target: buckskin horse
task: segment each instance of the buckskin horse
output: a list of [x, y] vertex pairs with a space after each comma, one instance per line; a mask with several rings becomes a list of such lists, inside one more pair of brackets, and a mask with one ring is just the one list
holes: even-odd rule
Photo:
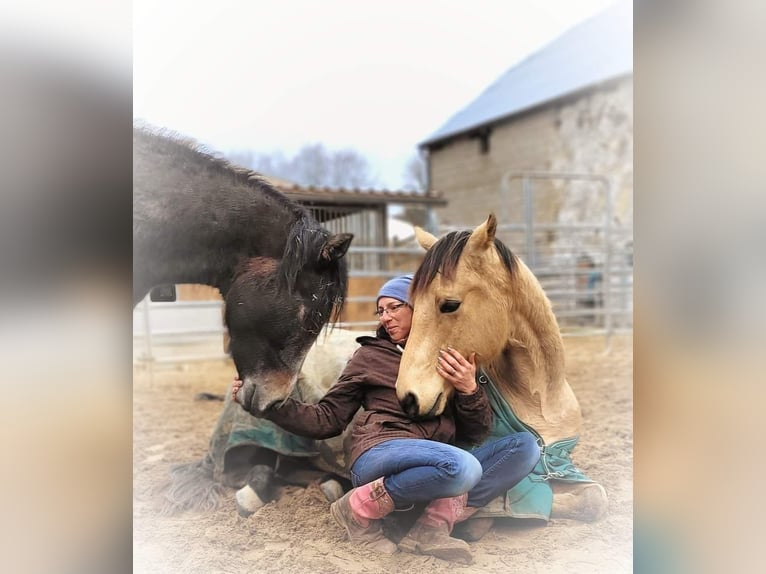
[[476, 351], [481, 383], [485, 381], [495, 412], [495, 435], [527, 429], [538, 437], [543, 453], [537, 468], [515, 491], [511, 491], [495, 515], [544, 518], [555, 517], [596, 520], [606, 513], [607, 497], [603, 487], [587, 478], [571, 463], [570, 455], [577, 441], [582, 422], [580, 406], [565, 376], [564, 348], [558, 324], [549, 300], [531, 270], [495, 236], [496, 219], [491, 213], [487, 220], [473, 231], [452, 232], [439, 239], [424, 230], [416, 228], [417, 241], [427, 252], [413, 279], [411, 294], [414, 310], [412, 328], [402, 359], [396, 384], [397, 395], [404, 410], [414, 418], [440, 414], [453, 388], [439, 376], [434, 366], [439, 349], [450, 345], [465, 356]]
[[292, 391], [304, 358], [325, 324], [340, 313], [347, 289], [347, 271], [344, 256], [354, 235], [343, 233], [333, 235], [322, 228], [306, 209], [288, 199], [258, 175], [206, 152], [194, 142], [183, 140], [162, 130], [136, 125], [133, 131], [133, 235], [134, 259], [133, 302], [134, 306], [156, 285], [183, 283], [205, 284], [218, 288], [225, 300], [225, 319], [230, 338], [230, 351], [238, 373], [244, 382], [242, 400], [263, 410], [276, 401], [284, 399]]

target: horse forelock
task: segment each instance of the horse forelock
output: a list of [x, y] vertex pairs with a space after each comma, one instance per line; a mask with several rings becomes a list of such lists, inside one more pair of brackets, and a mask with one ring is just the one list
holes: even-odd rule
[[[446, 279], [450, 280], [454, 279], [458, 264], [471, 235], [471, 231], [453, 231], [441, 238], [427, 251], [421, 264], [413, 277], [411, 292], [413, 298], [423, 293], [439, 273]], [[515, 256], [508, 247], [495, 237], [494, 242], [495, 249], [503, 265], [511, 276], [515, 274], [516, 266]]]
[[423, 293], [439, 273], [448, 280], [453, 278], [458, 263], [470, 235], [469, 231], [453, 231], [442, 237], [427, 251], [421, 264], [414, 275], [411, 287], [411, 294], [413, 298]]
[[285, 289], [292, 290], [295, 286], [297, 277], [300, 272], [312, 258], [312, 254], [318, 259], [320, 250], [326, 236], [326, 232], [317, 226], [310, 218], [303, 214], [298, 217], [289, 232], [280, 266], [281, 275]]
[[[280, 276], [284, 288], [291, 292], [295, 289], [301, 272], [305, 268], [318, 268], [323, 247], [330, 236], [329, 232], [324, 229], [312, 218], [308, 212], [303, 211], [291, 229], [280, 265]], [[339, 319], [344, 304], [347, 287], [347, 271], [345, 257], [337, 261], [322, 267], [322, 280], [318, 293], [315, 294], [323, 306], [330, 305], [331, 309], [330, 317], [318, 319], [323, 325], [327, 320], [334, 321]]]

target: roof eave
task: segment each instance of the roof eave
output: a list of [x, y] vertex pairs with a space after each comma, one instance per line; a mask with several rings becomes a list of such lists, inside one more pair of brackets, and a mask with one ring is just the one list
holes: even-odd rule
[[278, 187], [279, 191], [296, 201], [304, 203], [343, 205], [374, 205], [401, 204], [416, 204], [434, 206], [447, 206], [447, 200], [441, 196], [435, 195], [376, 192], [372, 191], [368, 192], [348, 193], [326, 190], [308, 190], [300, 188], [286, 188]]
[[590, 91], [600, 89], [610, 84], [618, 82], [633, 75], [633, 70], [627, 71], [569, 91], [553, 97], [513, 111], [507, 115], [498, 116], [456, 131], [425, 140], [417, 144], [418, 149], [422, 150], [452, 140], [464, 137], [486, 126], [493, 126], [509, 121], [514, 118], [548, 106], [554, 105], [568, 99], [578, 97]]

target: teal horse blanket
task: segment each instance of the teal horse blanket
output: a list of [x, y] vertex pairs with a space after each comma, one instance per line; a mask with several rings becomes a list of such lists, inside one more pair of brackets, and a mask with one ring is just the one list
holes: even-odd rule
[[541, 458], [531, 473], [506, 493], [505, 497], [499, 497], [477, 512], [476, 516], [531, 518], [549, 520], [553, 501], [552, 481], [577, 482], [593, 482], [571, 462], [571, 454], [579, 439], [577, 436], [547, 444], [536, 431], [518, 419], [513, 410], [497, 389], [487, 374], [482, 369], [477, 376], [479, 383], [483, 384], [493, 410], [494, 418], [493, 430], [485, 442], [499, 438], [518, 432], [527, 431], [535, 436], [541, 449]]

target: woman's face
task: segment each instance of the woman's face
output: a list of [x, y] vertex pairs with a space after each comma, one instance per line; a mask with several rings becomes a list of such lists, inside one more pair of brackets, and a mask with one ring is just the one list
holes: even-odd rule
[[378, 302], [378, 310], [380, 314], [380, 322], [394, 343], [399, 344], [405, 343], [410, 333], [412, 317], [412, 308], [398, 300], [390, 297], [381, 297]]

